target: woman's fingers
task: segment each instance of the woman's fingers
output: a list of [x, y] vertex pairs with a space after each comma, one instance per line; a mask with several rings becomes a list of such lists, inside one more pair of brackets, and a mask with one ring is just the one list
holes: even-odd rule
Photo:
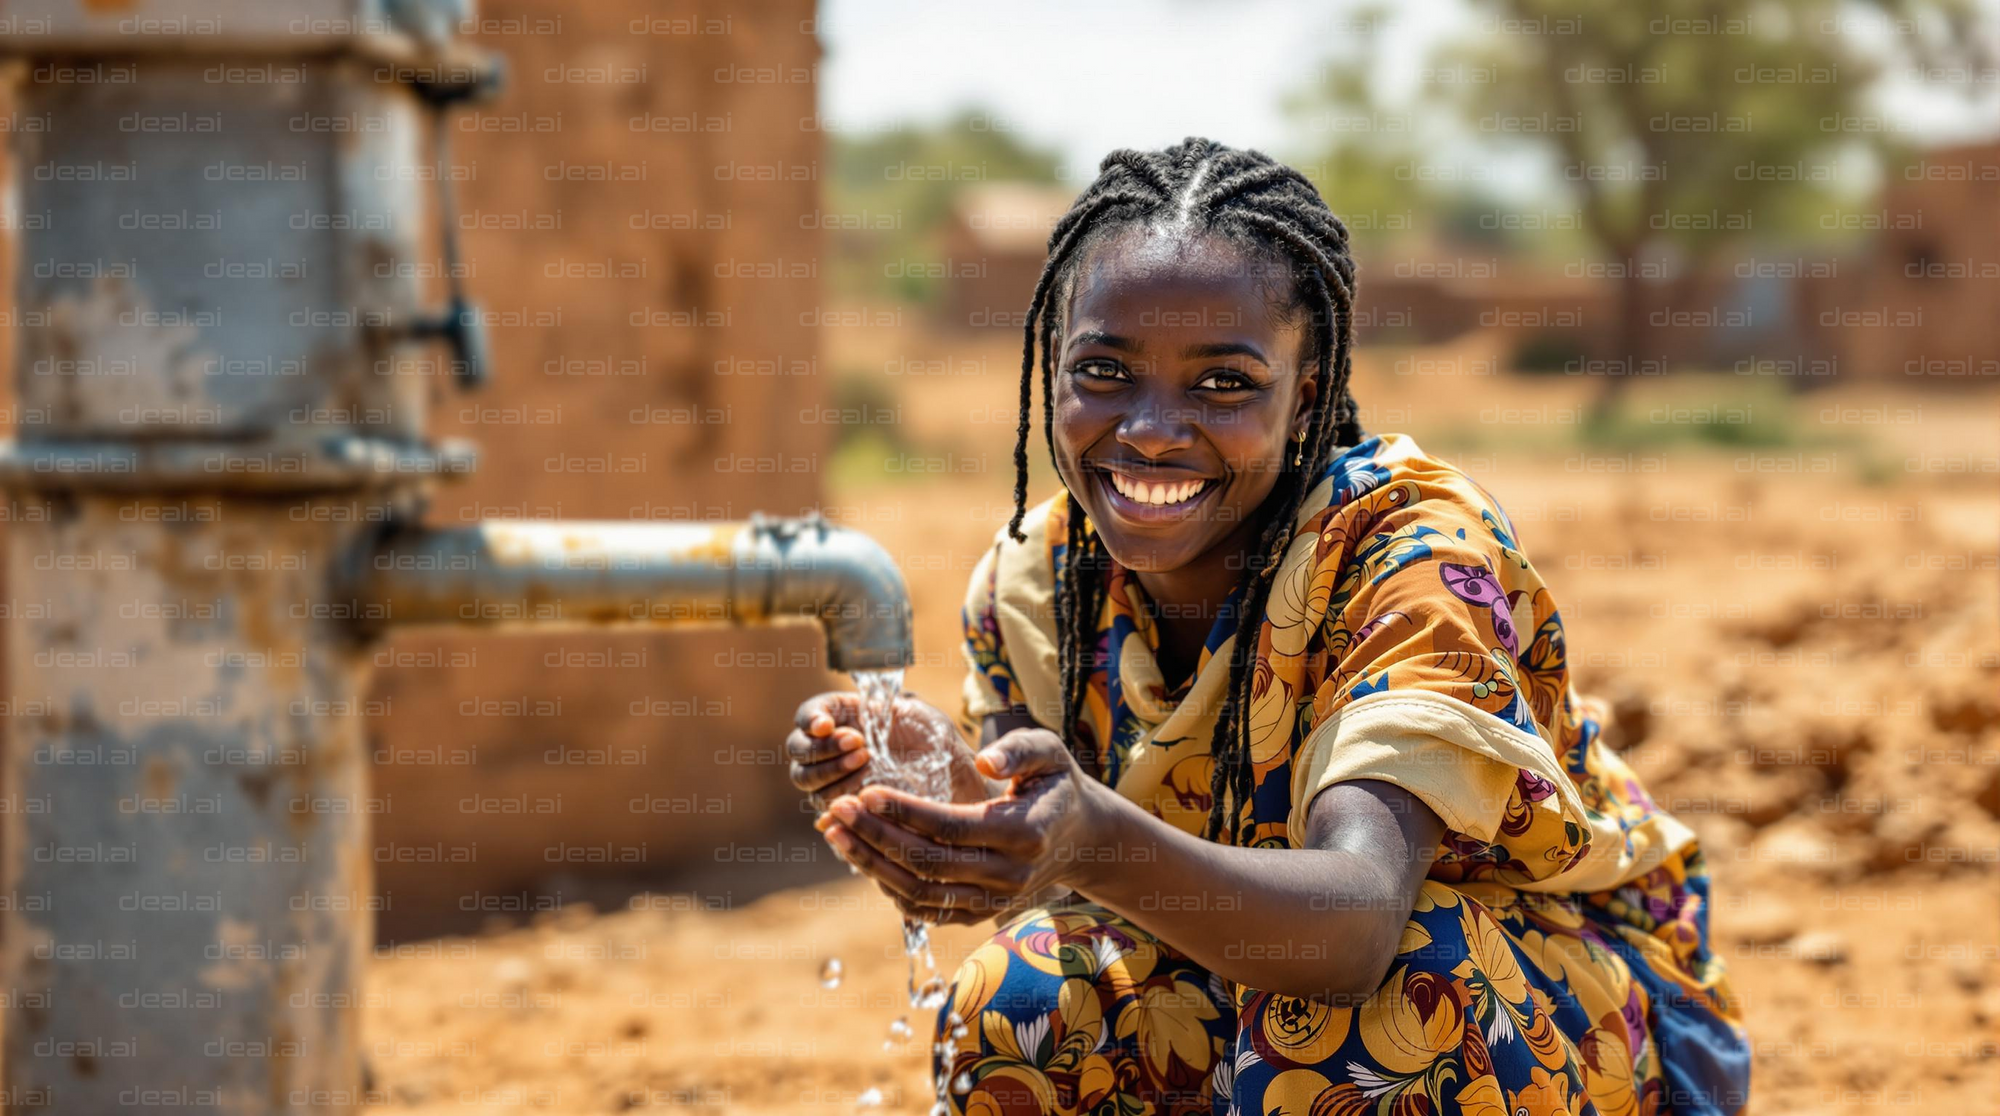
[[1022, 845], [1021, 823], [1010, 814], [992, 809], [993, 802], [959, 805], [933, 802], [890, 787], [877, 785], [865, 788], [858, 796], [863, 807], [903, 828], [942, 844], [1005, 851]]
[[970, 883], [991, 891], [1006, 893], [1017, 891], [1026, 878], [1026, 869], [984, 849], [943, 845], [896, 825], [863, 808], [859, 799], [851, 796], [834, 799], [828, 811], [833, 821], [846, 827], [852, 834], [920, 878], [931, 881]]
[[867, 765], [869, 757], [862, 734], [852, 728], [838, 727], [824, 735], [814, 736], [803, 730], [796, 730], [787, 737], [786, 753], [790, 758], [789, 776], [794, 785], [809, 794], [821, 794], [838, 786], [838, 794], [855, 788], [841, 784]]
[[1034, 728], [1010, 731], [979, 752], [974, 759], [982, 771], [988, 777], [1015, 779], [1068, 770], [1073, 761], [1062, 739], [1050, 730]]
[[832, 789], [852, 777], [866, 765], [870, 754], [863, 748], [838, 754], [834, 758], [814, 763], [793, 762], [790, 766], [790, 778], [796, 787], [811, 794], [842, 793], [851, 788], [843, 787], [838, 792]]
[[809, 698], [799, 706], [795, 713], [795, 728], [810, 735], [825, 735], [838, 725], [854, 726], [857, 722], [859, 711], [859, 694], [845, 691], [832, 691]]
[[795, 761], [802, 763], [815, 763], [834, 759], [846, 753], [865, 748], [865, 739], [859, 731], [842, 726], [823, 736], [814, 736], [796, 730], [787, 737], [786, 746], [787, 755]]
[[975, 904], [983, 906], [989, 902], [980, 889], [966, 885], [933, 882], [919, 878], [852, 833], [843, 825], [836, 823], [825, 828], [825, 837], [844, 858], [896, 895], [920, 907], [975, 909]]
[[865, 746], [865, 738], [859, 730], [843, 726], [836, 726], [820, 736], [804, 730], [794, 730], [786, 739], [786, 752], [793, 761], [804, 764], [823, 762]]

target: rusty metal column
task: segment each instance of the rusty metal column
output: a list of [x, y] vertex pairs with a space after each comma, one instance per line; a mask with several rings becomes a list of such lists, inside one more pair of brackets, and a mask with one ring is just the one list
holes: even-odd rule
[[400, 345], [421, 331], [428, 117], [414, 87], [434, 77], [444, 55], [363, 0], [133, 1], [30, 0], [7, 7], [4, 46], [17, 63], [17, 438], [0, 456], [9, 498], [3, 1080], [10, 1113], [88, 1114], [159, 1109], [215, 1113], [344, 1112], [364, 1101], [359, 1003], [374, 921], [356, 605], [331, 595], [339, 559], [391, 518], [415, 514], [423, 480], [470, 469], [470, 451], [423, 442], [426, 378]]
[[[859, 535], [809, 518], [736, 524], [490, 523], [436, 530], [420, 524], [429, 483], [473, 470], [471, 447], [426, 441], [424, 405], [437, 374], [476, 384], [483, 365], [478, 313], [454, 290], [443, 313], [425, 310], [415, 281], [424, 246], [427, 109], [487, 87], [493, 71], [444, 34], [468, 13], [447, 0], [17, 0], [0, 13], [0, 52], [28, 62], [16, 70], [17, 439], [0, 445], [0, 484], [7, 490], [7, 672], [0, 1076], [9, 1113], [87, 1114], [158, 1109], [214, 1113], [345, 1112], [366, 1103], [358, 1010], [374, 915], [361, 709], [368, 641], [402, 624], [482, 624], [497, 611], [536, 627], [820, 623], [834, 664], [847, 669], [899, 668], [913, 661], [908, 593], [888, 554]], [[449, 340], [456, 360], [418, 364], [410, 343]]]

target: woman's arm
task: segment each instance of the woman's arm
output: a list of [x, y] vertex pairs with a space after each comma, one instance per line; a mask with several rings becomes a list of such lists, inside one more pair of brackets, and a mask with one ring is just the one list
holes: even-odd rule
[[1163, 823], [1078, 769], [1055, 733], [1032, 729], [1010, 733], [977, 757], [984, 774], [1011, 782], [1005, 796], [975, 806], [940, 806], [878, 787], [833, 803], [826, 835], [841, 852], [898, 897], [906, 912], [937, 921], [969, 921], [1010, 908], [1018, 898], [1061, 883], [1125, 916], [1206, 967], [1250, 987], [1337, 1004], [1358, 1002], [1380, 986], [1445, 828], [1434, 812], [1399, 787], [1369, 780], [1338, 784], [1317, 796], [1308, 810], [1303, 849], [1243, 849], [1203, 840]]
[[1100, 852], [1082, 860], [1073, 884], [1078, 892], [1135, 922], [1208, 969], [1253, 988], [1338, 1004], [1358, 1003], [1381, 985], [1445, 828], [1430, 808], [1395, 784], [1363, 780], [1336, 784], [1313, 798], [1300, 849], [1251, 849], [1225, 845], [1186, 834], [1100, 784], [1104, 819], [1100, 838], [1116, 857]]

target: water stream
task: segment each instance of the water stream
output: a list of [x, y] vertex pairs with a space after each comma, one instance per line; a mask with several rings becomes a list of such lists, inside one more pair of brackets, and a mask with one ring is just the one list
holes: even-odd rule
[[[951, 800], [950, 765], [954, 756], [947, 740], [925, 739], [922, 746], [899, 755], [889, 746], [895, 723], [895, 701], [902, 692], [903, 669], [852, 672], [862, 699], [860, 714], [861, 727], [871, 758], [863, 780], [864, 784], [887, 784], [933, 801], [946, 802]], [[909, 964], [908, 996], [912, 1008], [934, 1011], [944, 1005], [949, 995], [946, 980], [938, 973], [930, 942], [930, 923], [905, 917], [903, 921], [903, 945]], [[936, 1051], [948, 1075], [957, 1039], [966, 1033], [962, 1022], [954, 1012]], [[899, 1018], [892, 1026], [888, 1047], [908, 1039], [912, 1033], [906, 1020]], [[943, 1074], [934, 1083], [938, 1099], [932, 1114], [949, 1113]], [[923, 964], [923, 979], [919, 981], [919, 957]], [[928, 736], [929, 724], [922, 729]]]

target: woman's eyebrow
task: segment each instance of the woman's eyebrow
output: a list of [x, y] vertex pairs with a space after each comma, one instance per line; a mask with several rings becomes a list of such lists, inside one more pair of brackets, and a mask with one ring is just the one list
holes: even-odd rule
[[1099, 345], [1123, 351], [1136, 351], [1141, 347], [1135, 340], [1096, 329], [1086, 329], [1073, 336], [1068, 344], [1072, 347], [1091, 345]]
[[1262, 352], [1255, 345], [1245, 342], [1220, 342], [1192, 345], [1183, 349], [1183, 356], [1191, 359], [1210, 358], [1237, 355], [1245, 355], [1265, 364], [1269, 363]]

